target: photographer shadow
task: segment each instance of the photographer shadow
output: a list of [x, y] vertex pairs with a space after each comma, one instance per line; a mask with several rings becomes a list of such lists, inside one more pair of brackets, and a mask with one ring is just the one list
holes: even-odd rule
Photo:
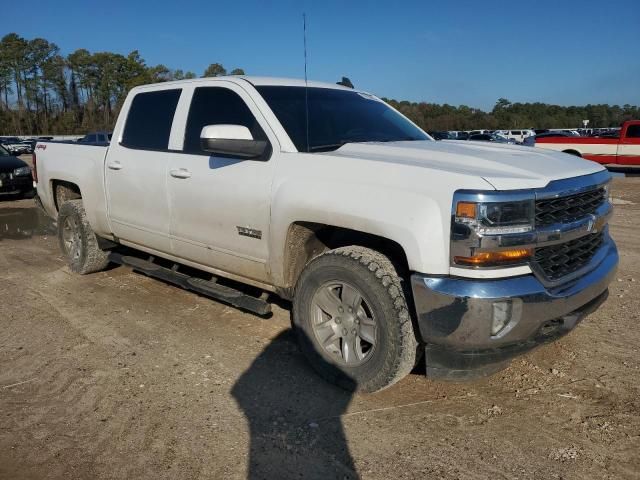
[[287, 330], [274, 339], [261, 353], [233, 387], [232, 394], [248, 421], [250, 432], [250, 444], [248, 464], [248, 479], [291, 479], [295, 478], [314, 479], [353, 479], [358, 478], [343, 429], [340, 416], [346, 411], [353, 394], [326, 382], [313, 371], [299, 350], [293, 331]]

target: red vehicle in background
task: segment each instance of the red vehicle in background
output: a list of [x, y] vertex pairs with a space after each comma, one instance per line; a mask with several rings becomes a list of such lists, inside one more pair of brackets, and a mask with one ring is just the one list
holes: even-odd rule
[[623, 123], [618, 137], [548, 137], [536, 139], [535, 146], [541, 148], [550, 149], [576, 155], [607, 165], [635, 165], [640, 166], [640, 120], [632, 120]]

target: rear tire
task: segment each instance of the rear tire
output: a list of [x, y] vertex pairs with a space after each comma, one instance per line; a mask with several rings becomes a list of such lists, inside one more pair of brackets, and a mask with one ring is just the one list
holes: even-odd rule
[[415, 367], [418, 345], [400, 279], [391, 261], [379, 252], [362, 247], [344, 247], [329, 251], [313, 259], [304, 269], [297, 283], [293, 307], [293, 322], [302, 351], [316, 370], [327, 380], [351, 391], [374, 392], [387, 388], [406, 376]]
[[60, 208], [58, 215], [58, 235], [60, 247], [67, 258], [70, 269], [75, 273], [86, 274], [103, 270], [109, 264], [108, 253], [99, 248], [96, 236], [86, 218], [86, 214], [82, 204], [82, 200], [67, 200]]

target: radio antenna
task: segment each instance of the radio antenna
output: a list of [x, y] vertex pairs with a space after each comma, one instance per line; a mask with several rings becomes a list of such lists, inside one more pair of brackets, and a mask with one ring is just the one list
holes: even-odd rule
[[303, 12], [303, 34], [304, 56], [304, 69], [305, 91], [305, 115], [306, 119], [305, 123], [306, 127], [306, 140], [307, 152], [311, 151], [310, 150], [309, 139], [309, 116], [308, 93], [307, 63], [307, 41], [306, 18], [306, 14], [307, 13]]

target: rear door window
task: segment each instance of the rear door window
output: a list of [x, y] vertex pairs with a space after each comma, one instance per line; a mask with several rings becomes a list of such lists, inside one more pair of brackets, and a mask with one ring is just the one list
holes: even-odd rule
[[130, 106], [123, 134], [122, 145], [129, 148], [151, 150], [167, 150], [174, 115], [181, 91], [180, 89], [170, 89], [136, 94]]

